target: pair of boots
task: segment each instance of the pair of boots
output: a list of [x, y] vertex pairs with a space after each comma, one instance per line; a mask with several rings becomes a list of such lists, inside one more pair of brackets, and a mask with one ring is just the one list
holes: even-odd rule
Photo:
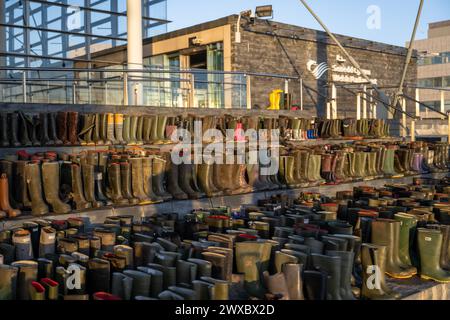
[[173, 198], [177, 200], [194, 199], [198, 199], [204, 196], [204, 194], [201, 190], [198, 184], [197, 177], [197, 169], [196, 165], [192, 164], [185, 164], [183, 163], [179, 165], [174, 164], [170, 159], [170, 155], [166, 157], [169, 166], [167, 181], [167, 188], [168, 192], [172, 194]]
[[342, 134], [341, 135], [342, 120], [335, 119], [333, 120], [323, 120], [320, 125], [321, 126], [320, 131], [320, 136], [323, 138], [337, 138], [341, 136]]
[[372, 243], [376, 245], [386, 246], [386, 267], [385, 272], [391, 277], [401, 279], [410, 278], [416, 274], [417, 274], [417, 268], [413, 267], [409, 258], [409, 238], [406, 238], [406, 234], [410, 232], [413, 222], [406, 223], [407, 218], [403, 215], [397, 215], [397, 220], [379, 219], [372, 221], [371, 232]]
[[322, 155], [318, 154], [310, 153], [308, 159], [307, 169], [307, 173], [306, 175], [309, 182], [311, 186], [318, 185], [325, 183], [325, 181], [321, 176]]
[[[112, 114], [85, 114], [81, 115], [82, 125], [81, 130], [79, 134], [81, 145], [106, 145], [119, 144], [121, 136], [120, 135], [120, 131], [121, 127], [119, 122], [116, 126], [115, 123], [115, 116]], [[119, 135], [117, 141], [115, 135], [115, 131], [118, 131]]]

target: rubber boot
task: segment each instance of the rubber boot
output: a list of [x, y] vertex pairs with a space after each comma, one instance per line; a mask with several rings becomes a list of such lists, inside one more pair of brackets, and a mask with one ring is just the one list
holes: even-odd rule
[[262, 276], [269, 262], [271, 250], [271, 245], [268, 243], [246, 242], [238, 242], [235, 249], [237, 268], [237, 272], [245, 275], [244, 284], [246, 290], [250, 296], [261, 298], [265, 296], [265, 290], [262, 281]]
[[125, 199], [122, 194], [121, 179], [121, 175], [120, 164], [116, 163], [112, 163], [108, 168], [108, 182], [109, 188], [107, 194], [108, 198], [109, 198], [113, 201], [114, 205], [122, 206], [123, 205], [128, 205], [129, 203], [128, 199]]
[[19, 139], [19, 114], [17, 113], [11, 113], [13, 114], [9, 114], [9, 116], [10, 130], [8, 134], [10, 137], [10, 146], [13, 147], [17, 147], [21, 146], [21, 143]]
[[395, 220], [400, 221], [400, 234], [399, 251], [399, 255], [400, 259], [403, 264], [408, 266], [412, 266], [412, 264], [409, 251], [412, 244], [411, 241], [412, 232], [414, 231], [417, 225], [418, 220], [415, 216], [407, 214], [401, 213], [397, 213], [399, 214], [395, 214]]
[[138, 121], [138, 116], [129, 116], [130, 120], [130, 140], [128, 144], [131, 145], [137, 145], [137, 139]]
[[139, 204], [139, 199], [135, 198], [132, 193], [131, 178], [131, 171], [130, 164], [125, 162], [120, 164], [121, 181], [122, 193], [123, 197], [129, 201], [129, 204], [134, 205]]
[[327, 285], [327, 300], [342, 300], [340, 289], [341, 279], [341, 266], [342, 262], [340, 257], [328, 256], [316, 254], [311, 255], [312, 260], [312, 264], [315, 269], [319, 271], [324, 271], [328, 274]]
[[387, 287], [385, 279], [386, 264], [387, 254], [386, 247], [372, 244], [363, 244], [361, 248], [362, 252], [361, 252], [363, 272], [362, 290], [361, 294], [364, 299], [377, 300], [388, 300], [399, 299], [401, 295], [393, 291]]
[[152, 202], [147, 195], [144, 190], [143, 169], [143, 158], [130, 158], [131, 169], [132, 181], [132, 186], [133, 196], [139, 200], [141, 204], [148, 204], [152, 203]]
[[168, 119], [168, 117], [166, 116], [158, 116], [157, 119], [157, 141], [154, 143], [159, 144], [164, 144], [168, 142], [165, 136], [165, 132]]
[[[103, 141], [103, 144], [108, 146], [112, 144], [112, 142], [113, 141], [109, 140], [108, 131], [108, 114], [106, 113], [100, 113], [102, 114], [97, 114], [97, 117], [99, 117], [99, 123], [100, 127], [99, 128], [99, 132], [100, 140]], [[113, 129], [113, 125], [112, 123], [112, 127]]]
[[8, 190], [9, 202], [11, 207], [17, 209], [23, 209], [23, 205], [21, 201], [16, 200], [18, 192], [18, 187], [20, 187], [20, 184], [18, 180], [15, 180], [16, 177], [15, 172], [16, 162], [5, 160], [0, 160], [0, 174], [5, 174], [8, 178]]
[[12, 238], [12, 243], [15, 247], [15, 260], [32, 260], [34, 257], [32, 245], [31, 240], [31, 236], [29, 231], [21, 229], [19, 229], [14, 231]]
[[57, 123], [57, 114], [53, 112], [48, 114], [49, 128], [49, 136], [50, 140], [54, 142], [55, 145], [61, 145], [64, 143], [58, 137], [57, 130], [58, 132]]
[[232, 195], [234, 190], [232, 190], [233, 187], [231, 182], [233, 181], [233, 180], [229, 178], [233, 175], [230, 172], [231, 168], [232, 170], [232, 165], [222, 164], [217, 164], [215, 163], [211, 165], [212, 167], [212, 171], [211, 173], [212, 177], [212, 181], [211, 186], [216, 186], [223, 194], [228, 195]]
[[3, 147], [9, 147], [10, 145], [9, 138], [9, 134], [10, 130], [9, 127], [8, 114], [6, 113], [0, 113], [0, 146]]
[[116, 140], [115, 131], [115, 115], [111, 113], [106, 113], [108, 114], [104, 115], [105, 119], [104, 121], [105, 121], [104, 125], [106, 125], [106, 137], [103, 139], [105, 140], [107, 145], [116, 145], [120, 142]]
[[142, 145], [144, 144], [143, 139], [143, 131], [144, 117], [142, 116], [138, 116], [137, 119], [137, 126], [136, 137], [136, 141], [137, 145]]
[[58, 112], [56, 116], [56, 123], [58, 139], [62, 142], [63, 145], [70, 145], [70, 142], [68, 138], [68, 127], [69, 123], [68, 118], [68, 113], [66, 112]]
[[42, 178], [44, 191], [46, 202], [50, 204], [54, 213], [59, 214], [63, 214], [70, 213], [71, 209], [70, 205], [64, 203], [60, 200], [59, 195], [59, 185], [60, 181], [59, 177], [60, 173], [59, 163], [55, 162], [42, 163]]
[[190, 164], [180, 164], [178, 167], [179, 174], [178, 177], [178, 182], [181, 189], [188, 195], [189, 199], [198, 199], [202, 197], [202, 194], [194, 190], [192, 186], [192, 182], [194, 179], [194, 166], [196, 165]]
[[439, 230], [419, 228], [418, 231], [418, 245], [421, 268], [421, 279], [432, 280], [441, 283], [450, 283], [450, 271], [445, 270], [441, 267], [440, 263], [443, 241], [443, 233]]
[[179, 170], [180, 166], [175, 164], [170, 161], [168, 165], [169, 168], [167, 178], [167, 191], [172, 195], [174, 199], [179, 200], [185, 200], [189, 198], [188, 194], [184, 192], [181, 188], [179, 184], [179, 180], [181, 180], [181, 178], [179, 174]]
[[78, 136], [78, 130], [79, 116], [78, 112], [68, 112], [68, 141], [71, 143], [69, 144], [75, 146], [80, 144], [80, 142]]
[[[122, 114], [114, 114], [113, 117], [114, 126], [113, 133], [115, 137], [115, 144], [120, 145], [124, 145], [127, 143], [124, 139], [124, 115]], [[108, 120], [108, 125], [112, 124], [111, 123], [109, 117]]]
[[8, 215], [9, 218], [15, 218], [21, 215], [21, 211], [17, 209], [13, 209], [10, 204], [9, 189], [9, 183], [7, 175], [3, 173], [1, 176], [0, 181], [0, 210], [4, 212]]
[[81, 145], [95, 145], [95, 143], [93, 139], [94, 127], [95, 127], [96, 115], [94, 114], [83, 114], [82, 117], [83, 128], [81, 130], [79, 134], [80, 140]]
[[19, 135], [20, 139], [19, 139], [22, 146], [28, 147], [32, 146], [32, 142], [30, 139], [28, 122], [24, 114], [20, 113], [19, 114]]
[[95, 258], [88, 261], [87, 276], [88, 291], [91, 295], [97, 292], [110, 292], [110, 264], [108, 261], [101, 259]]
[[283, 274], [284, 273], [278, 273], [271, 276], [270, 277], [269, 272], [265, 271], [267, 272], [264, 272], [264, 279], [265, 285], [269, 292], [274, 295], [281, 297], [279, 300], [290, 300], [290, 298], [287, 281]]
[[165, 201], [169, 201], [169, 200], [173, 199], [172, 195], [167, 192], [164, 186], [164, 182], [166, 178], [166, 171], [167, 173], [166, 167], [167, 165], [165, 160], [159, 157], [154, 157], [152, 161], [152, 183], [153, 189], [156, 195], [160, 197]]
[[27, 186], [27, 182], [25, 170], [27, 161], [15, 161], [13, 169], [13, 179], [15, 182], [15, 198], [16, 202], [20, 204], [22, 207], [27, 209], [31, 207], [31, 201], [28, 194]]
[[104, 145], [104, 142], [101, 136], [102, 125], [101, 120], [101, 114], [95, 114], [93, 115], [94, 121], [93, 119], [94, 124], [92, 134], [92, 139], [96, 146], [97, 145]]
[[51, 300], [53, 301], [58, 300], [59, 284], [55, 281], [49, 278], [41, 278], [40, 283], [43, 287], [45, 291], [45, 299], [47, 300]]
[[85, 164], [80, 168], [82, 169], [83, 181], [83, 186], [85, 198], [91, 205], [94, 208], [99, 208], [103, 206], [104, 204], [96, 199], [95, 188], [95, 175], [94, 166], [90, 164]]
[[17, 261], [12, 263], [11, 266], [18, 268], [17, 285], [17, 300], [30, 300], [30, 296], [29, 287], [32, 281], [37, 281], [38, 273], [38, 266], [37, 262], [27, 260], [25, 261]]
[[144, 191], [145, 193], [149, 198], [152, 203], [159, 203], [163, 201], [163, 199], [155, 194], [154, 189], [153, 191], [152, 166], [152, 158], [148, 157], [144, 157], [142, 160], [143, 184]]
[[411, 278], [417, 271], [414, 267], [410, 267], [401, 263], [399, 256], [399, 246], [400, 238], [395, 229], [400, 227], [400, 222], [393, 220], [383, 219], [380, 219], [372, 221], [372, 227], [371, 231], [372, 237], [372, 243], [377, 245], [386, 246], [387, 255], [386, 268], [386, 273], [391, 277], [401, 279]]
[[71, 169], [71, 190], [72, 200], [74, 204], [75, 210], [83, 210], [91, 208], [92, 204], [87, 201], [84, 195], [83, 188], [82, 175], [80, 166], [74, 163], [70, 165]]
[[31, 202], [31, 208], [33, 216], [41, 216], [49, 213], [49, 209], [47, 205], [43, 199], [41, 171], [39, 164], [34, 163], [30, 163], [26, 165], [25, 170], [28, 188], [28, 192], [30, 196]]
[[352, 292], [351, 281], [353, 265], [354, 265], [354, 252], [344, 251], [327, 251], [325, 255], [335, 257], [340, 257], [341, 259], [340, 295], [342, 300], [356, 300]]
[[214, 184], [213, 181], [213, 174], [214, 168], [212, 164], [208, 164], [204, 163], [199, 165], [198, 177], [198, 181], [201, 189], [205, 192], [206, 196], [210, 198], [218, 196], [221, 193]]
[[19, 269], [17, 267], [1, 264], [0, 265], [0, 301], [11, 300], [16, 300], [16, 293], [18, 278]]

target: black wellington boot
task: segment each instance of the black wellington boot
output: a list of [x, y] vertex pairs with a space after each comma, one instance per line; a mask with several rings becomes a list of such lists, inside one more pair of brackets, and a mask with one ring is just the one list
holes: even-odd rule
[[108, 261], [101, 259], [96, 258], [89, 260], [88, 264], [87, 273], [87, 288], [89, 293], [93, 294], [97, 292], [110, 292], [110, 264]]
[[325, 272], [317, 271], [306, 270], [302, 272], [302, 276], [304, 284], [304, 292], [306, 300], [318, 301], [322, 301], [326, 300], [327, 294], [327, 275]]
[[53, 112], [51, 113], [49, 113], [49, 136], [51, 141], [53, 141], [55, 145], [63, 145], [63, 141], [58, 138], [57, 129], [57, 119], [56, 121], [57, 114]]
[[316, 254], [311, 255], [313, 265], [316, 270], [325, 272], [328, 274], [327, 281], [327, 300], [342, 300], [340, 289], [341, 279], [341, 266], [342, 262], [340, 257], [327, 256]]
[[6, 113], [0, 113], [0, 146], [3, 147], [9, 147], [10, 144], [9, 139], [9, 127], [8, 114]]
[[30, 300], [29, 287], [32, 281], [37, 281], [38, 273], [38, 263], [30, 260], [24, 261], [17, 261], [12, 263], [11, 266], [18, 268], [17, 287], [17, 300]]
[[351, 281], [352, 272], [354, 259], [354, 253], [346, 251], [326, 251], [326, 255], [334, 257], [341, 257], [341, 268], [340, 295], [342, 300], [356, 300], [352, 292]]
[[18, 137], [19, 135], [19, 114], [17, 113], [13, 113], [9, 115], [10, 117], [10, 130], [8, 134], [10, 137], [10, 146], [13, 147], [17, 147], [21, 146], [21, 144]]
[[30, 139], [28, 122], [23, 113], [19, 113], [19, 131], [20, 141], [22, 145], [23, 146], [28, 147], [32, 146], [32, 142]]
[[42, 147], [43, 146], [50, 145], [54, 145], [55, 143], [54, 141], [50, 139], [49, 132], [49, 114], [45, 113], [41, 113], [39, 116], [40, 139]]

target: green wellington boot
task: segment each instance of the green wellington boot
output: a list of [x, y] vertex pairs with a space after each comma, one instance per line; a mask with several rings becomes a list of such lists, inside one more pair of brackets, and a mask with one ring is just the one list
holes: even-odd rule
[[123, 197], [129, 201], [129, 204], [134, 205], [139, 204], [139, 199], [135, 198], [132, 193], [131, 180], [131, 170], [130, 165], [128, 162], [124, 162], [120, 164], [121, 183], [122, 193]]
[[120, 164], [116, 163], [112, 163], [108, 168], [108, 182], [109, 187], [107, 191], [107, 196], [113, 201], [114, 205], [122, 206], [129, 204], [128, 200], [124, 198], [122, 194], [121, 179]]
[[166, 178], [167, 168], [166, 160], [160, 157], [154, 157], [152, 161], [152, 183], [153, 189], [156, 195], [160, 197], [165, 201], [169, 201], [173, 199], [172, 195], [167, 192], [165, 188], [165, 182]]
[[159, 203], [163, 201], [161, 197], [156, 195], [153, 189], [152, 168], [152, 158], [148, 157], [144, 157], [142, 160], [143, 183], [144, 187], [144, 191], [145, 193], [149, 198], [152, 203]]
[[341, 267], [340, 274], [341, 272], [340, 283], [340, 296], [342, 300], [356, 300], [352, 292], [351, 281], [354, 262], [354, 252], [348, 251], [326, 251], [327, 256], [337, 257], [341, 257]]
[[122, 114], [114, 114], [114, 132], [116, 140], [116, 144], [121, 145], [125, 145], [126, 143], [125, 139], [124, 138], [124, 115]]
[[399, 257], [400, 229], [400, 223], [399, 221], [384, 219], [380, 219], [372, 221], [372, 243], [378, 245], [386, 246], [387, 255], [386, 268], [386, 274], [393, 278], [402, 279], [410, 278], [417, 273], [417, 269], [402, 263]]
[[39, 164], [35, 163], [26, 164], [25, 171], [27, 181], [29, 196], [30, 194], [32, 215], [35, 216], [41, 216], [49, 213], [49, 209], [43, 198], [42, 186], [41, 181], [41, 170]]
[[236, 244], [236, 254], [237, 272], [245, 275], [245, 283], [244, 281], [246, 291], [252, 296], [259, 298], [263, 298], [265, 294], [262, 278], [263, 272], [267, 270], [270, 258], [271, 246], [269, 243], [248, 242], [240, 242]]
[[402, 263], [412, 268], [412, 264], [409, 252], [411, 245], [412, 232], [413, 232], [417, 225], [418, 219], [413, 215], [402, 213], [395, 214], [395, 220], [396, 220], [401, 222], [400, 227], [400, 231], [399, 256]]
[[17, 287], [17, 300], [30, 300], [30, 296], [29, 287], [32, 281], [37, 281], [38, 273], [38, 263], [34, 261], [28, 260], [24, 260], [20, 261], [15, 261], [10, 265], [18, 268]]
[[95, 114], [83, 114], [82, 116], [82, 120], [83, 126], [79, 134], [78, 134], [81, 145], [95, 145], [95, 143], [92, 138], [93, 132], [93, 130], [95, 126]]
[[328, 256], [317, 254], [311, 254], [312, 262], [312, 266], [318, 271], [324, 271], [328, 274], [327, 281], [327, 300], [343, 300], [340, 289], [341, 279], [341, 266], [342, 262], [340, 256]]
[[0, 301], [7, 300], [16, 300], [16, 292], [18, 275], [19, 269], [16, 267], [0, 264]]
[[217, 165], [203, 163], [199, 165], [198, 176], [198, 182], [200, 187], [205, 193], [207, 197], [215, 197], [219, 196], [223, 194], [214, 183], [213, 175], [214, 167]]
[[130, 137], [129, 135], [130, 140], [128, 144], [131, 145], [137, 145], [137, 139], [138, 121], [138, 116], [129, 116], [130, 120]]
[[123, 136], [123, 140], [125, 143], [126, 144], [131, 144], [131, 134], [130, 136], [131, 130], [131, 117], [128, 115], [123, 115], [123, 128], [122, 132]]
[[143, 131], [144, 117], [142, 116], [138, 116], [137, 123], [136, 140], [136, 144], [138, 145], [142, 145], [144, 144], [143, 139]]
[[184, 192], [181, 188], [179, 184], [179, 180], [181, 180], [181, 177], [179, 177], [179, 169], [180, 167], [169, 160], [168, 166], [167, 187], [167, 191], [172, 195], [174, 199], [179, 200], [186, 200], [189, 198], [188, 194]]
[[398, 299], [402, 296], [387, 287], [385, 279], [386, 261], [387, 252], [386, 247], [372, 244], [362, 244], [361, 249], [361, 257], [363, 270], [362, 275], [363, 275], [361, 296], [365, 299], [376, 300], [391, 300]]
[[450, 283], [450, 272], [441, 268], [440, 260], [443, 242], [443, 233], [439, 230], [419, 228], [418, 231], [418, 245], [421, 267], [421, 273], [420, 275], [422, 279], [431, 280], [442, 283]]
[[82, 178], [81, 169], [79, 165], [74, 163], [70, 165], [71, 169], [71, 192], [73, 204], [74, 204], [75, 210], [83, 210], [91, 208], [92, 204], [87, 201], [84, 195], [83, 188], [83, 182]]
[[104, 140], [102, 140], [101, 133], [101, 132], [103, 128], [101, 121], [102, 121], [101, 116], [101, 114], [95, 114], [94, 117], [94, 124], [92, 136], [92, 139], [96, 146], [97, 145], [104, 145]]
[[131, 169], [132, 181], [132, 186], [133, 196], [139, 200], [141, 204], [151, 204], [152, 202], [144, 191], [143, 168], [143, 158], [130, 158]]
[[83, 164], [81, 170], [82, 168], [83, 182], [85, 199], [90, 203], [93, 208], [99, 208], [103, 206], [105, 204], [100, 201], [97, 201], [95, 194], [95, 174], [94, 165], [88, 164]]
[[54, 213], [59, 214], [65, 214], [71, 212], [71, 206], [61, 201], [59, 197], [59, 187], [60, 181], [59, 176], [60, 168], [58, 162], [49, 162], [42, 164], [42, 175], [44, 191], [46, 202], [49, 203]]

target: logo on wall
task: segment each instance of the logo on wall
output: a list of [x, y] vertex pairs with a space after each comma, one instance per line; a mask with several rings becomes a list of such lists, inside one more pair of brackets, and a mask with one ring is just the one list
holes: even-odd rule
[[316, 80], [318, 80], [330, 69], [327, 63], [325, 62], [318, 64], [317, 61], [311, 60], [309, 60], [307, 64], [307, 70], [312, 73]]
[[[316, 80], [320, 79], [329, 71], [332, 73], [331, 76], [333, 82], [354, 83], [366, 83], [367, 81], [365, 77], [361, 73], [358, 69], [350, 65], [346, 65], [346, 59], [339, 55], [336, 55], [336, 63], [330, 66], [329, 66], [327, 62], [318, 63], [317, 61], [310, 59], [307, 63], [307, 70], [314, 76]], [[363, 69], [362, 71], [366, 77], [372, 78], [372, 71]], [[376, 84], [378, 83], [378, 79], [370, 79], [372, 83]]]

